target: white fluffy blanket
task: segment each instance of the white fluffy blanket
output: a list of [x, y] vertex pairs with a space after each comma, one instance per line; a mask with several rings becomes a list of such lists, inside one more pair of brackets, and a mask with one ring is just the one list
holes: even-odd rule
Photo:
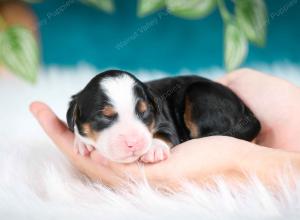
[[[124, 192], [113, 192], [99, 184], [93, 184], [89, 182], [73, 168], [60, 152], [56, 149], [39, 127], [28, 111], [28, 105], [33, 100], [41, 100], [47, 102], [60, 117], [64, 118], [70, 95], [76, 92], [86, 84], [96, 70], [86, 65], [81, 65], [73, 69], [65, 69], [54, 67], [49, 68], [41, 76], [37, 85], [31, 86], [10, 77], [0, 77], [0, 186], [0, 219], [109, 219], [300, 219], [300, 178], [296, 187], [292, 189], [283, 184], [280, 196], [269, 191], [257, 180], [241, 189], [230, 189], [220, 179], [217, 189], [198, 188], [187, 184], [185, 192], [167, 196], [149, 188], [146, 184], [135, 187], [132, 194]], [[286, 63], [281, 63], [267, 66], [263, 65], [255, 66], [259, 69], [287, 79], [300, 85], [300, 67]], [[213, 69], [197, 73], [214, 78], [221, 76], [222, 70]], [[141, 71], [138, 75], [144, 79], [159, 77], [162, 73]]]

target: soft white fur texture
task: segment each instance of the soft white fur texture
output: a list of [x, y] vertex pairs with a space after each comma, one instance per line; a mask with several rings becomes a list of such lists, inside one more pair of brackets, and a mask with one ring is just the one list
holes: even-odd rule
[[[99, 184], [93, 184], [77, 172], [54, 146], [42, 131], [28, 111], [28, 104], [34, 100], [41, 100], [49, 104], [59, 116], [65, 119], [65, 114], [70, 95], [75, 93], [87, 83], [96, 70], [86, 65], [81, 65], [76, 68], [64, 68], [52, 67], [47, 69], [41, 75], [37, 85], [31, 86], [8, 76], [3, 77], [0, 75], [0, 164], [0, 219], [74, 219], [205, 219], [300, 219], [300, 178], [297, 179], [297, 185], [292, 189], [285, 184], [283, 176], [279, 176], [278, 181], [282, 181], [281, 193], [276, 195], [269, 191], [257, 180], [253, 177], [253, 183], [248, 185], [230, 189], [222, 180], [218, 180], [218, 189], [200, 188], [187, 183], [185, 192], [167, 196], [149, 188], [146, 183], [139, 186], [133, 186], [133, 193], [119, 192], [113, 192]], [[280, 76], [300, 85], [300, 67], [287, 63], [281, 63], [272, 65], [255, 65], [259, 69]], [[138, 76], [143, 79], [157, 78], [165, 74], [156, 72], [140, 71]], [[215, 78], [221, 75], [222, 71], [218, 69], [212, 69], [207, 71], [199, 71], [198, 74]], [[186, 75], [189, 71], [183, 71]]]

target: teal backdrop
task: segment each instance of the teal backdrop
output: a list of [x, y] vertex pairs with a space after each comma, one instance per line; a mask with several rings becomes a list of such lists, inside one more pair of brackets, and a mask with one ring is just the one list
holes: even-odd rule
[[[196, 70], [216, 66], [223, 67], [223, 24], [218, 11], [214, 11], [210, 16], [200, 20], [187, 20], [170, 15], [164, 10], [143, 18], [137, 18], [136, 13], [136, 0], [115, 0], [116, 10], [114, 14], [107, 14], [91, 7], [86, 6], [75, 0], [62, 1], [58, 0], [45, 0], [41, 3], [33, 4], [32, 7], [38, 16], [41, 35], [42, 58], [45, 65], [57, 64], [67, 66], [71, 66], [83, 61], [102, 69], [112, 67], [134, 70], [140, 69], [159, 70], [176, 73], [183, 69]], [[279, 61], [288, 61], [300, 64], [300, 5], [299, 0], [268, 0], [269, 21], [267, 43], [264, 48], [250, 47], [249, 55], [244, 65], [251, 65], [257, 63], [271, 63]]]

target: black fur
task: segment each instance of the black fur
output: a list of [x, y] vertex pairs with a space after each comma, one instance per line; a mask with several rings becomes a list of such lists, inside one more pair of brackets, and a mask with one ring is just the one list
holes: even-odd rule
[[179, 142], [183, 142], [191, 139], [190, 132], [186, 126], [183, 118], [185, 106], [185, 102], [188, 97], [192, 106], [192, 120], [198, 127], [200, 132], [198, 137], [205, 137], [215, 135], [221, 135], [230, 136], [249, 141], [253, 140], [259, 132], [261, 127], [259, 122], [248, 107], [228, 88], [222, 85], [199, 76], [181, 76], [179, 77], [172, 77], [148, 82], [147, 85], [157, 96], [160, 100], [159, 102], [165, 119], [163, 119], [176, 127], [176, 134], [179, 138]]
[[123, 71], [112, 70], [96, 75], [81, 92], [72, 97], [67, 115], [67, 120], [69, 128], [73, 131], [76, 124], [80, 133], [84, 135], [81, 130], [81, 125], [87, 122], [91, 123], [93, 130], [100, 131], [110, 126], [118, 119], [116, 114], [114, 118], [108, 118], [99, 113], [100, 109], [109, 104], [109, 100], [104, 91], [101, 90], [99, 82], [106, 77], [117, 77], [123, 74], [127, 74], [135, 80], [136, 84], [134, 91], [137, 100], [141, 100], [146, 101], [149, 107], [147, 112], [141, 113], [136, 110], [137, 116], [148, 126], [154, 122], [155, 126], [155, 135], [158, 135], [169, 141], [173, 146], [188, 140], [192, 139], [190, 132], [185, 123], [184, 119], [184, 115], [186, 100], [188, 99], [191, 104], [192, 114], [192, 122], [197, 125], [199, 132], [198, 138], [215, 135], [221, 135], [230, 136], [250, 141], [256, 137], [260, 130], [260, 124], [249, 108], [228, 88], [222, 85], [202, 77], [194, 76], [188, 76], [172, 77], [143, 83], [129, 73]]

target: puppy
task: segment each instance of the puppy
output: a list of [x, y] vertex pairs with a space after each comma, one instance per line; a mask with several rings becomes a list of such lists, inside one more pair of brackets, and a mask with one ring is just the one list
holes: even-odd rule
[[99, 74], [92, 79], [83, 90], [72, 97], [67, 114], [67, 121], [69, 129], [75, 133], [76, 140], [75, 147], [79, 153], [85, 155], [94, 148], [105, 157], [115, 162], [128, 163], [140, 160], [146, 163], [152, 163], [167, 159], [171, 147], [191, 139], [217, 135], [231, 136], [249, 141], [253, 140], [259, 132], [261, 127], [259, 122], [248, 107], [229, 89], [220, 84], [198, 76], [186, 76], [172, 77], [143, 83], [130, 73], [118, 70], [110, 70]]

